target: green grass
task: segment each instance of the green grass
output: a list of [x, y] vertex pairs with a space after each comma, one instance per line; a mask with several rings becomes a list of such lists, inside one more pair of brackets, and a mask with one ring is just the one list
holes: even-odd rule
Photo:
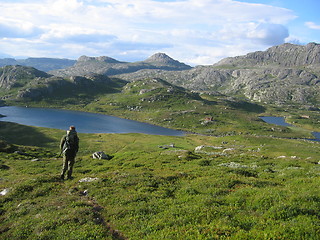
[[[306, 111], [295, 106], [284, 108], [256, 104], [209, 95], [197, 95], [172, 86], [166, 82], [149, 79], [128, 84], [123, 89], [116, 85], [111, 93], [91, 95], [83, 91], [66, 98], [62, 95], [37, 102], [26, 102], [31, 106], [54, 107], [108, 114], [197, 133], [179, 137], [138, 134], [80, 134], [80, 149], [76, 161], [73, 180], [62, 181], [58, 178], [62, 165], [62, 159], [58, 157], [60, 139], [65, 131], [0, 122], [0, 190], [9, 189], [8, 195], [0, 196], [1, 218], [0, 239], [174, 239], [317, 239], [320, 234], [320, 201], [319, 178], [320, 170], [319, 159], [320, 143], [299, 139], [311, 136], [310, 131], [318, 130], [318, 111]], [[265, 123], [259, 119], [260, 115], [284, 116], [296, 127], [281, 127]], [[112, 156], [112, 160], [95, 160], [90, 157], [94, 151], [102, 151]], [[84, 178], [97, 179], [92, 182], [79, 182]], [[212, 117], [212, 121], [205, 122], [206, 117]], [[203, 146], [199, 151], [195, 150], [197, 146]], [[300, 115], [309, 115], [308, 120]]]
[[[42, 128], [22, 127], [12, 123], [10, 129], [20, 127], [21, 134], [28, 133], [31, 137], [25, 139], [25, 146], [32, 137], [45, 137], [45, 143], [34, 140], [34, 145], [42, 145], [30, 147], [13, 145], [10, 146], [29, 155], [21, 155], [11, 152], [0, 152], [1, 168], [0, 190], [9, 189], [9, 193], [1, 198], [1, 239], [191, 239], [317, 239], [320, 233], [320, 204], [319, 175], [320, 167], [317, 163], [320, 149], [319, 143], [301, 140], [272, 138], [259, 136], [233, 136], [217, 137], [194, 135], [189, 135], [182, 137], [158, 136], [139, 134], [80, 134], [80, 149], [76, 162], [73, 180], [62, 181], [58, 178], [63, 161], [56, 156], [62, 131]], [[110, 160], [93, 160], [90, 154], [95, 151], [102, 151], [114, 157]], [[14, 144], [14, 138], [1, 127], [1, 137]], [[194, 148], [201, 145], [210, 146], [201, 152], [195, 152]], [[78, 182], [87, 177], [97, 178], [96, 182]], [[174, 142], [175, 148], [162, 148]], [[11, 149], [3, 141], [3, 149]], [[36, 157], [40, 161], [30, 161]]]

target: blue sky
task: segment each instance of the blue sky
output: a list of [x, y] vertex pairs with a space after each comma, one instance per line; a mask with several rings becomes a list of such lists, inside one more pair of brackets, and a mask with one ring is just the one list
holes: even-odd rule
[[186, 0], [54, 0], [0, 0], [0, 58], [7, 57], [23, 58], [28, 57], [50, 57], [76, 59], [83, 55], [92, 56], [108, 56], [123, 61], [141, 61], [158, 52], [163, 52], [180, 61], [192, 65], [206, 65], [213, 64], [225, 57], [242, 55], [255, 51], [265, 50], [270, 47], [284, 43], [305, 44], [311, 42], [320, 43], [320, 14], [316, 12], [320, 7], [319, 0]]

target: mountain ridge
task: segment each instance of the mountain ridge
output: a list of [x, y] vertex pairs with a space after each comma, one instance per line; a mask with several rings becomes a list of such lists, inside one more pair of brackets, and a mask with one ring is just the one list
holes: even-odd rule
[[271, 65], [286, 67], [294, 67], [308, 65], [320, 65], [320, 44], [312, 42], [304, 46], [287, 43], [271, 47], [265, 51], [258, 51], [246, 54], [242, 56], [232, 57], [225, 58], [213, 65], [218, 67], [221, 66], [229, 65], [241, 67], [249, 65], [249, 66], [266, 65]]
[[73, 66], [64, 69], [49, 71], [49, 73], [60, 77], [71, 76], [84, 75], [92, 73], [107, 75], [114, 75], [126, 73], [130, 73], [138, 71], [144, 69], [158, 69], [170, 71], [184, 70], [191, 69], [192, 67], [173, 59], [167, 55], [163, 53], [156, 53], [147, 59], [143, 61], [131, 62], [122, 62], [112, 58], [104, 56], [96, 57], [81, 56]]
[[320, 44], [314, 43], [310, 43], [304, 46], [291, 44], [285, 44], [272, 47], [264, 51], [258, 51], [241, 56], [225, 58], [217, 63], [209, 66], [197, 66], [189, 70], [170, 72], [159, 70], [142, 70], [134, 73], [117, 75], [118, 77], [128, 81], [132, 81], [150, 76], [155, 77], [162, 78], [171, 83], [193, 91], [232, 96], [244, 97], [250, 100], [260, 102], [282, 104], [288, 104], [295, 103], [309, 105], [314, 105], [320, 103]]
[[259, 51], [240, 56], [226, 58], [212, 65], [192, 67], [173, 59], [164, 53], [157, 53], [143, 61], [130, 63], [126, 62], [121, 62], [117, 60], [106, 56], [94, 57], [81, 56], [73, 66], [61, 70], [49, 71], [49, 74], [57, 77], [70, 79], [70, 77], [81, 76], [85, 78], [90, 75], [100, 75], [109, 76], [128, 81], [134, 81], [147, 78], [160, 78], [170, 83], [187, 89], [191, 91], [245, 98], [252, 101], [267, 103], [284, 104], [300, 104], [308, 106], [314, 106], [320, 103], [320, 44], [314, 43], [310, 43], [305, 46], [286, 43], [281, 45], [271, 47], [265, 51]]

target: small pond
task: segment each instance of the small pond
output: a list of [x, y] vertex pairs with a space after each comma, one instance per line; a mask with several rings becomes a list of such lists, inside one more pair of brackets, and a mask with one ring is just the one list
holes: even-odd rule
[[267, 116], [264, 116], [260, 117], [260, 118], [267, 123], [271, 124], [275, 124], [281, 126], [293, 126], [290, 124], [285, 122], [285, 121], [284, 117], [279, 117]]
[[[261, 117], [261, 119], [267, 123], [272, 124], [278, 125], [281, 126], [293, 126], [290, 124], [285, 122], [285, 118], [283, 117], [264, 116]], [[312, 133], [315, 138], [316, 139], [309, 139], [307, 140], [320, 141], [320, 132], [312, 132]]]

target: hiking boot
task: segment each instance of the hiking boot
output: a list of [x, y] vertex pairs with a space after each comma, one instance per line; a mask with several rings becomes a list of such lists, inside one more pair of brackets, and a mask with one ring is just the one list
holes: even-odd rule
[[60, 177], [61, 180], [64, 180], [64, 176], [62, 174]]

